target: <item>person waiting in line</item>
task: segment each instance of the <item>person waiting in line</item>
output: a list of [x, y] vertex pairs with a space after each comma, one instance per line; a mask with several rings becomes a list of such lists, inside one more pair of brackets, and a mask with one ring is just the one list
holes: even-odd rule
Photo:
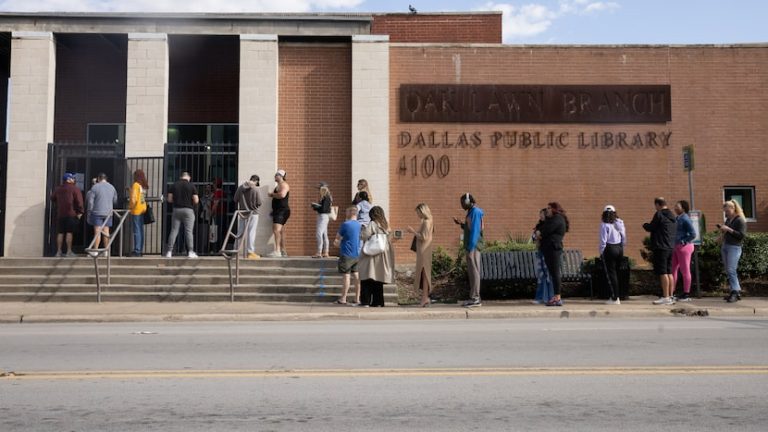
[[347, 305], [347, 296], [351, 283], [351, 279], [354, 278], [356, 293], [355, 303], [360, 303], [360, 279], [358, 271], [360, 248], [360, 240], [361, 226], [357, 219], [357, 208], [353, 206], [347, 208], [345, 213], [346, 219], [341, 225], [334, 241], [334, 245], [340, 248], [338, 263], [338, 270], [343, 276], [343, 284], [341, 296], [335, 302], [335, 304], [343, 305]]
[[317, 212], [316, 229], [317, 251], [313, 258], [329, 257], [329, 247], [328, 226], [330, 221], [332, 202], [332, 197], [327, 183], [321, 181], [318, 186], [320, 198], [319, 203], [312, 203], [311, 206]]
[[466, 193], [460, 197], [461, 208], [467, 212], [463, 221], [455, 217], [453, 218], [455, 223], [459, 225], [463, 231], [463, 245], [466, 253], [467, 267], [470, 289], [470, 298], [462, 304], [465, 307], [477, 307], [482, 305], [480, 294], [480, 286], [481, 282], [480, 275], [481, 261], [478, 246], [480, 242], [484, 228], [484, 211], [476, 205], [475, 199], [470, 193]]
[[359, 262], [359, 270], [361, 282], [361, 292], [358, 306], [385, 307], [383, 285], [394, 283], [395, 265], [394, 249], [390, 240], [388, 223], [382, 208], [378, 206], [373, 206], [370, 211], [370, 223], [362, 228], [360, 237], [363, 242], [367, 241], [373, 236], [379, 234], [385, 234], [386, 244], [383, 252], [372, 256], [362, 253]]
[[62, 247], [66, 243], [66, 257], [72, 257], [76, 256], [72, 249], [73, 241], [73, 233], [77, 230], [84, 211], [84, 203], [82, 194], [80, 190], [76, 185], [76, 178], [74, 174], [70, 173], [65, 173], [63, 177], [63, 183], [54, 190], [50, 197], [51, 201], [56, 206], [57, 224], [56, 244], [57, 248], [56, 257], [62, 257]]
[[225, 197], [225, 193], [223, 189], [223, 180], [219, 177], [215, 177], [213, 184], [213, 188], [211, 206], [212, 221], [210, 225], [209, 244], [209, 251], [214, 251], [218, 250], [218, 244], [223, 238], [222, 232], [225, 218], [227, 211], [227, 207]]
[[653, 256], [653, 266], [654, 272], [660, 279], [660, 283], [662, 291], [662, 295], [659, 299], [654, 301], [653, 304], [660, 305], [671, 305], [675, 303], [672, 294], [674, 289], [672, 273], [672, 252], [674, 248], [675, 240], [675, 230], [676, 222], [674, 214], [668, 209], [666, 199], [659, 197], [654, 199], [654, 204], [656, 211], [650, 223], [644, 223], [643, 228], [651, 234], [650, 243]]
[[537, 234], [541, 225], [546, 218], [546, 209], [541, 209], [539, 213], [539, 220], [533, 230], [532, 239], [536, 245], [536, 258], [534, 262], [537, 278], [537, 287], [534, 299], [532, 303], [535, 304], [546, 304], [554, 295], [553, 287], [551, 277], [545, 263], [543, 254], [541, 252], [540, 243], [540, 239]]
[[172, 225], [167, 244], [165, 257], [171, 259], [175, 242], [181, 227], [183, 225], [185, 232], [185, 240], [189, 258], [197, 258], [198, 256], [194, 250], [194, 234], [193, 230], [195, 222], [195, 215], [194, 206], [199, 203], [199, 198], [196, 187], [191, 182], [191, 175], [187, 172], [183, 172], [179, 180], [172, 185], [167, 194], [167, 201], [173, 206], [172, 217]]
[[145, 174], [142, 169], [136, 169], [133, 174], [133, 183], [130, 191], [129, 200], [129, 208], [131, 217], [133, 234], [133, 250], [130, 256], [137, 257], [141, 257], [143, 253], [144, 241], [144, 215], [147, 210], [146, 195], [149, 188], [148, 182]]
[[271, 257], [287, 257], [287, 252], [285, 246], [285, 226], [290, 216], [289, 197], [290, 191], [290, 187], [286, 180], [286, 172], [280, 168], [276, 173], [274, 177], [276, 185], [273, 191], [269, 193], [269, 197], [272, 198], [272, 212], [273, 224], [274, 246], [274, 251], [267, 256]]
[[624, 223], [618, 216], [614, 205], [606, 205], [603, 211], [600, 225], [599, 240], [599, 252], [608, 283], [610, 299], [605, 303], [611, 305], [620, 305], [620, 294], [618, 276], [618, 268], [623, 259], [626, 242], [626, 232]]
[[357, 183], [357, 191], [353, 199], [352, 204], [356, 205], [362, 200], [360, 196], [360, 192], [365, 192], [368, 198], [366, 199], [369, 203], [373, 203], [373, 196], [369, 188], [368, 182], [364, 179], [360, 179]]
[[721, 255], [728, 281], [729, 287], [729, 294], [724, 298], [727, 302], [732, 303], [741, 300], [741, 289], [737, 271], [738, 269], [738, 263], [742, 254], [742, 247], [743, 241], [746, 235], [747, 225], [743, 210], [737, 201], [733, 200], [724, 202], [723, 209], [726, 221], [722, 224], [716, 224], [720, 234], [718, 240], [721, 245]]
[[356, 204], [357, 210], [358, 208], [357, 220], [364, 226], [368, 225], [371, 220], [369, 213], [372, 207], [367, 192], [362, 191], [358, 194], [360, 201]]
[[676, 216], [675, 244], [672, 257], [672, 293], [674, 293], [677, 283], [678, 272], [682, 273], [683, 285], [683, 293], [675, 299], [682, 302], [690, 302], [691, 276], [691, 260], [694, 250], [693, 240], [696, 238], [696, 232], [689, 216], [690, 206], [687, 201], [681, 200], [676, 203], [673, 209]]
[[432, 268], [432, 254], [433, 248], [432, 244], [434, 229], [433, 217], [430, 209], [428, 205], [424, 203], [419, 203], [415, 209], [416, 214], [421, 219], [420, 229], [416, 230], [410, 226], [406, 229], [415, 236], [416, 254], [416, 263], [414, 276], [414, 284], [416, 289], [422, 292], [420, 307], [427, 307], [431, 304], [430, 295], [432, 288], [431, 276]]
[[540, 239], [540, 248], [544, 258], [547, 269], [552, 279], [553, 289], [553, 297], [544, 305], [549, 306], [562, 306], [561, 291], [562, 284], [561, 277], [561, 264], [563, 248], [563, 241], [565, 234], [570, 230], [569, 221], [566, 212], [560, 204], [556, 202], [550, 202], [546, 208], [546, 218], [539, 227], [537, 235]]
[[238, 226], [238, 239], [236, 242], [236, 248], [240, 250], [240, 242], [244, 240], [248, 259], [259, 259], [260, 257], [256, 251], [256, 236], [259, 216], [258, 209], [261, 205], [258, 190], [260, 180], [259, 176], [254, 174], [246, 181], [238, 187], [234, 195], [234, 201], [237, 206], [237, 210], [247, 212], [245, 217], [237, 216]]
[[100, 243], [102, 248], [107, 246], [109, 242], [110, 229], [112, 225], [112, 213], [118, 201], [117, 193], [114, 187], [108, 181], [106, 173], [99, 173], [97, 177], [97, 182], [91, 189], [91, 193], [89, 196], [88, 208], [90, 209], [90, 219], [89, 223], [94, 226], [94, 248], [99, 248]]

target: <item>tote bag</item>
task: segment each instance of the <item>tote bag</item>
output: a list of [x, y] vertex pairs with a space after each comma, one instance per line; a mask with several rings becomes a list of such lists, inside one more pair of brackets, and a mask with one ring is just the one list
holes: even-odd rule
[[152, 206], [148, 203], [147, 206], [145, 213], [143, 215], [143, 223], [146, 225], [155, 223], [156, 221], [153, 210]]
[[331, 206], [329, 217], [331, 221], [336, 221], [338, 217], [338, 213], [339, 207], [337, 206]]
[[384, 252], [388, 246], [388, 237], [386, 233], [376, 233], [369, 238], [364, 244], [363, 249], [363, 253], [369, 256], [375, 256], [380, 254]]

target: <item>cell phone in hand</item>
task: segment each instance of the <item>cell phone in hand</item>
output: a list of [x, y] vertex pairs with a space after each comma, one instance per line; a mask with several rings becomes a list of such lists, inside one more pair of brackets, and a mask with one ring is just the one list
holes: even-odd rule
[[722, 225], [720, 224], [716, 224], [716, 226], [718, 229], [722, 227]]

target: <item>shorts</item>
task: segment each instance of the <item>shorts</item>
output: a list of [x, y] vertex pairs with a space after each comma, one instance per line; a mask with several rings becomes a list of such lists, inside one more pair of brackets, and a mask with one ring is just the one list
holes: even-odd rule
[[338, 260], [338, 271], [342, 274], [357, 273], [358, 259], [357, 257], [350, 257], [341, 255]]
[[68, 233], [73, 233], [78, 230], [79, 226], [79, 219], [76, 217], [72, 217], [66, 216], [68, 217], [62, 217], [58, 219], [57, 224], [57, 229], [59, 234]]
[[285, 225], [289, 218], [291, 213], [289, 208], [284, 208], [286, 209], [281, 209], [273, 212], [272, 215], [273, 219], [273, 223], [276, 224]]
[[653, 252], [653, 266], [654, 274], [659, 275], [663, 275], [672, 274], [672, 255], [673, 251], [664, 249], [654, 249]]
[[103, 224], [105, 220], [107, 221], [105, 227], [112, 227], [112, 216], [104, 216], [100, 215], [90, 214], [88, 217], [88, 223], [95, 227], [99, 227]]

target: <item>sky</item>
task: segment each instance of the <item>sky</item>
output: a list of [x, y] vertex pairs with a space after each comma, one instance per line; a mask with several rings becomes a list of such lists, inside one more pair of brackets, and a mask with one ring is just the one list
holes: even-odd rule
[[503, 11], [503, 42], [513, 44], [699, 44], [768, 43], [768, 0], [494, 0], [421, 0], [399, 1], [369, 0], [0, 0], [0, 12], [71, 11], [76, 12], [407, 12], [410, 3], [420, 12], [494, 10]]

